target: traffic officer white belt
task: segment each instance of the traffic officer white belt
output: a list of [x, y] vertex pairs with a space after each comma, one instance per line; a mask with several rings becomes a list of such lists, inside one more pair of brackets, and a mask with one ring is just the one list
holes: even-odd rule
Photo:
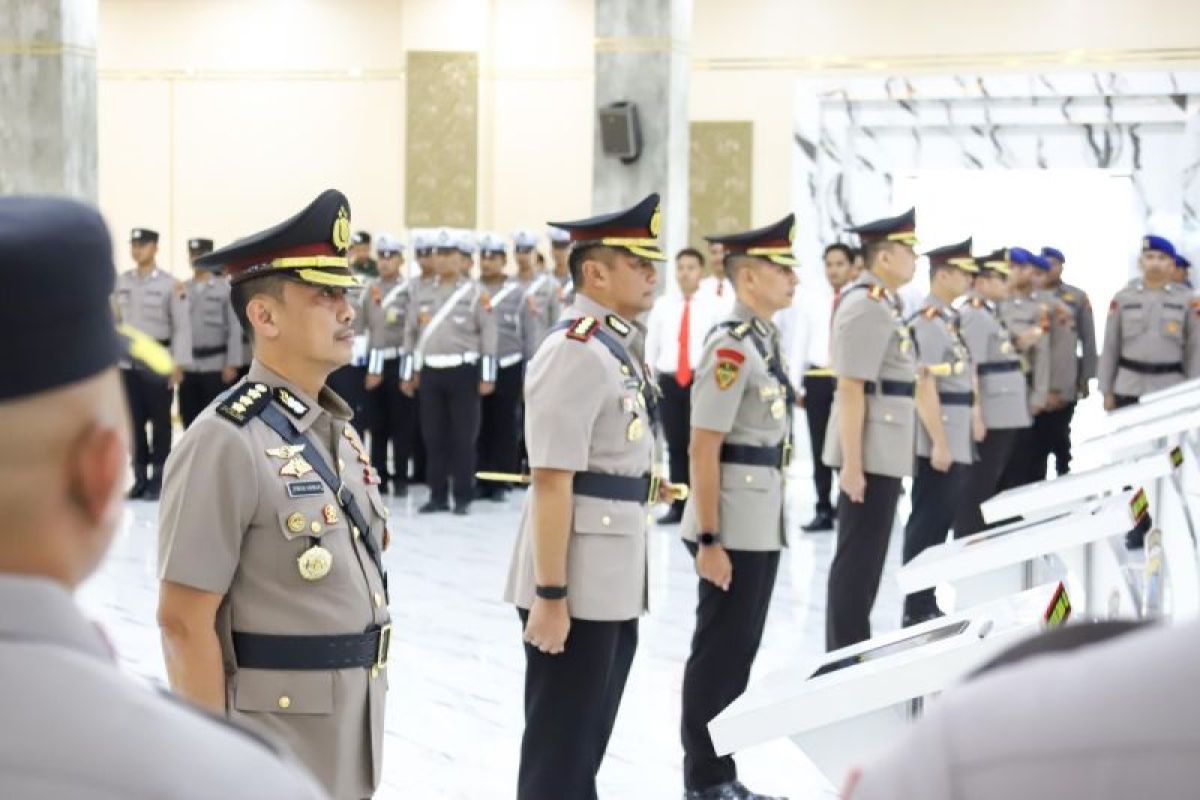
[[444, 369], [453, 368], [465, 365], [472, 365], [478, 363], [480, 357], [479, 353], [473, 352], [466, 352], [468, 353], [449, 355], [428, 355], [423, 358], [423, 368]]
[[515, 365], [519, 363], [523, 360], [523, 354], [519, 353], [515, 353], [502, 357], [498, 360], [498, 366], [501, 368], [507, 368]]
[[400, 347], [391, 347], [389, 348], [379, 348], [373, 352], [378, 353], [380, 358], [385, 361], [397, 358], [402, 354]]

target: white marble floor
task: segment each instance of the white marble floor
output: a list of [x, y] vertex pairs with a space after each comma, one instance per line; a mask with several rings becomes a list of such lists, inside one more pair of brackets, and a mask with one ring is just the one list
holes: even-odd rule
[[[377, 797], [384, 799], [488, 800], [513, 796], [522, 718], [523, 657], [516, 614], [499, 600], [524, 493], [515, 491], [504, 504], [477, 503], [470, 517], [415, 515], [424, 493], [416, 491], [407, 499], [392, 500], [395, 542], [385, 557], [393, 589], [391, 607], [397, 634], [391, 657], [384, 783]], [[653, 531], [652, 611], [641, 623], [640, 644], [600, 782], [604, 800], [680, 797], [679, 689], [692, 628], [696, 578], [674, 526]], [[132, 502], [121, 532], [101, 569], [80, 591], [80, 602], [108, 631], [129, 671], [160, 682], [165, 675], [155, 623], [156, 506]], [[823, 651], [824, 594], [834, 534], [801, 534], [797, 526], [811, 515], [812, 488], [803, 464], [790, 482], [791, 545], [782, 562], [772, 608], [755, 674], [760, 676], [802, 654]], [[792, 744], [782, 741], [744, 753], [739, 759], [742, 776], [752, 787], [801, 799], [834, 795]], [[873, 620], [879, 632], [898, 624], [899, 596], [892, 575], [899, 557], [894, 545]]]

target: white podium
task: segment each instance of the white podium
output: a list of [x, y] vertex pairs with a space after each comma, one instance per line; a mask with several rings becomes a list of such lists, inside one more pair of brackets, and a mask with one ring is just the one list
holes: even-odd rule
[[1124, 547], [1124, 535], [1138, 523], [1137, 512], [1148, 505], [1145, 494], [1131, 489], [1103, 499], [1080, 502], [1070, 508], [1039, 519], [1019, 521], [929, 548], [898, 570], [897, 582], [905, 594], [946, 584], [954, 588], [956, 611], [1010, 595], [1043, 583], [1060, 580], [1065, 583], [1075, 609], [1090, 618], [1136, 618], [1141, 615], [1138, 595], [1123, 571], [1120, 555], [1111, 539], [1120, 536], [1116, 547]]
[[834, 785], [839, 788], [849, 768], [867, 762], [899, 735], [914, 713], [914, 701], [936, 695], [1015, 642], [1040, 630], [1058, 598], [1059, 584], [1047, 584], [996, 601], [806, 660], [794, 667], [774, 673], [754, 685], [712, 721], [709, 728], [717, 754], [727, 754], [787, 735]]

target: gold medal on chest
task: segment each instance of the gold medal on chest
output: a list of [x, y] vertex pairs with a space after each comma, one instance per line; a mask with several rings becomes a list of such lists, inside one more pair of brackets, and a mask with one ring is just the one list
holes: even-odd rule
[[307, 523], [306, 517], [302, 513], [296, 512], [288, 516], [286, 523], [289, 530], [293, 533], [299, 533], [305, 530]]
[[301, 577], [308, 581], [317, 581], [328, 575], [332, 568], [333, 562], [333, 557], [329, 550], [317, 543], [301, 553], [297, 560], [298, 568]]
[[770, 409], [773, 419], [782, 419], [786, 412], [786, 404], [785, 400], [781, 398], [776, 398], [771, 404]]
[[1003, 354], [1007, 354], [1011, 352], [1012, 348], [1010, 341], [1003, 341], [1000, 346], [1000, 352]]
[[645, 434], [644, 425], [640, 417], [634, 417], [629, 424], [626, 431], [627, 441], [634, 442], [641, 440]]

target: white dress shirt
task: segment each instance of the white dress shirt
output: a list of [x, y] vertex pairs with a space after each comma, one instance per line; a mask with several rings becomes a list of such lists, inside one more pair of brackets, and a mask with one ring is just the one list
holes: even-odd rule
[[[656, 373], [674, 374], [678, 368], [680, 327], [685, 300], [676, 288], [660, 296], [656, 301], [646, 323], [647, 328], [645, 353], [647, 362]], [[698, 291], [692, 296], [689, 320], [689, 362], [693, 372], [697, 369], [702, 353], [705, 339], [710, 329], [725, 317], [715, 299]]]
[[736, 299], [733, 286], [728, 279], [711, 275], [702, 278], [696, 294], [713, 302], [716, 307], [719, 318], [723, 319], [731, 314]]

